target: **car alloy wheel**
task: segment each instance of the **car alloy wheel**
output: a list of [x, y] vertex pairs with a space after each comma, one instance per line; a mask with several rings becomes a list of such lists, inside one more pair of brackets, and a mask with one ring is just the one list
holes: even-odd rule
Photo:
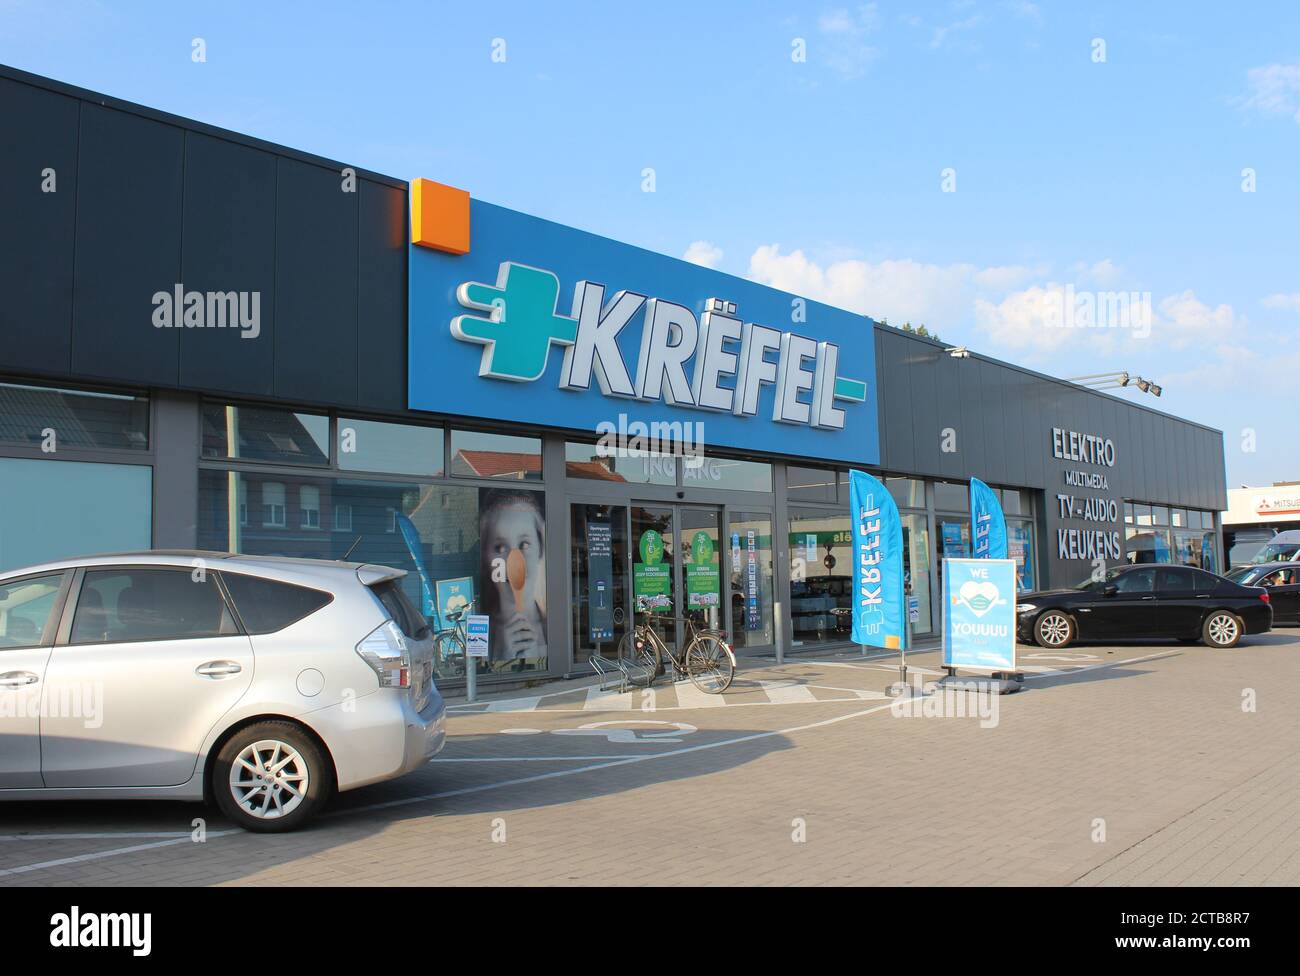
[[1235, 646], [1241, 635], [1241, 628], [1236, 617], [1228, 612], [1221, 611], [1213, 614], [1206, 622], [1204, 630], [1207, 641], [1213, 646], [1225, 648]]
[[1037, 626], [1037, 630], [1040, 641], [1044, 646], [1056, 648], [1062, 647], [1068, 644], [1072, 635], [1072, 625], [1068, 617], [1058, 612], [1049, 612], [1039, 619]]
[[262, 820], [279, 819], [290, 814], [304, 802], [310, 785], [311, 772], [307, 761], [293, 746], [278, 740], [264, 739], [249, 744], [235, 758], [230, 768], [229, 782], [232, 799], [247, 816]]

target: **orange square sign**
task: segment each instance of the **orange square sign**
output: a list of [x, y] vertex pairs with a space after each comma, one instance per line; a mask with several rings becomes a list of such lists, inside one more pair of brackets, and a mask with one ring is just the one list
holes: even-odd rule
[[411, 217], [411, 243], [455, 254], [466, 254], [470, 248], [470, 194], [466, 191], [419, 177], [410, 183]]

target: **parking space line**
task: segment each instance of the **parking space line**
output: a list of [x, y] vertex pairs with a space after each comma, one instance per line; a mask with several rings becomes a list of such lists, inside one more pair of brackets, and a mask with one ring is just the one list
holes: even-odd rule
[[[191, 834], [185, 834], [184, 836], [132, 846], [53, 859], [17, 867], [0, 869], [0, 877], [18, 875], [51, 868], [87, 862], [120, 855], [156, 849], [191, 842]], [[236, 830], [208, 832], [207, 839], [213, 839], [240, 832]], [[57, 839], [60, 835], [47, 835], [51, 839]]]
[[710, 694], [699, 689], [688, 679], [674, 683], [673, 687], [676, 692], [678, 705], [684, 708], [696, 708], [717, 707], [726, 705], [722, 695]]
[[766, 681], [760, 680], [755, 682], [773, 704], [787, 704], [800, 703], [818, 700], [808, 686], [787, 681]]

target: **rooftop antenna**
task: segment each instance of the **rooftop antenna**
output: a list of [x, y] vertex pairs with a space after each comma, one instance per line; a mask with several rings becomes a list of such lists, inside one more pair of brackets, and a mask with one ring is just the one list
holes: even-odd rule
[[362, 536], [358, 536], [354, 542], [343, 556], [340, 561], [346, 562], [355, 550], [362, 540]]

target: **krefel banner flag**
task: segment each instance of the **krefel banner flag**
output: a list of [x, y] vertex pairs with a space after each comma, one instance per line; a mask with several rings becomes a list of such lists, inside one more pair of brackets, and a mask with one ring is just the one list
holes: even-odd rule
[[978, 478], [970, 478], [970, 508], [972, 519], [972, 554], [974, 558], [1007, 559], [1008, 555], [1007, 533], [1005, 519], [997, 493]]
[[853, 534], [853, 599], [852, 638], [855, 643], [888, 649], [904, 648], [907, 623], [902, 527], [898, 509], [892, 497], [882, 483], [867, 473], [854, 470], [850, 472], [850, 518]]

